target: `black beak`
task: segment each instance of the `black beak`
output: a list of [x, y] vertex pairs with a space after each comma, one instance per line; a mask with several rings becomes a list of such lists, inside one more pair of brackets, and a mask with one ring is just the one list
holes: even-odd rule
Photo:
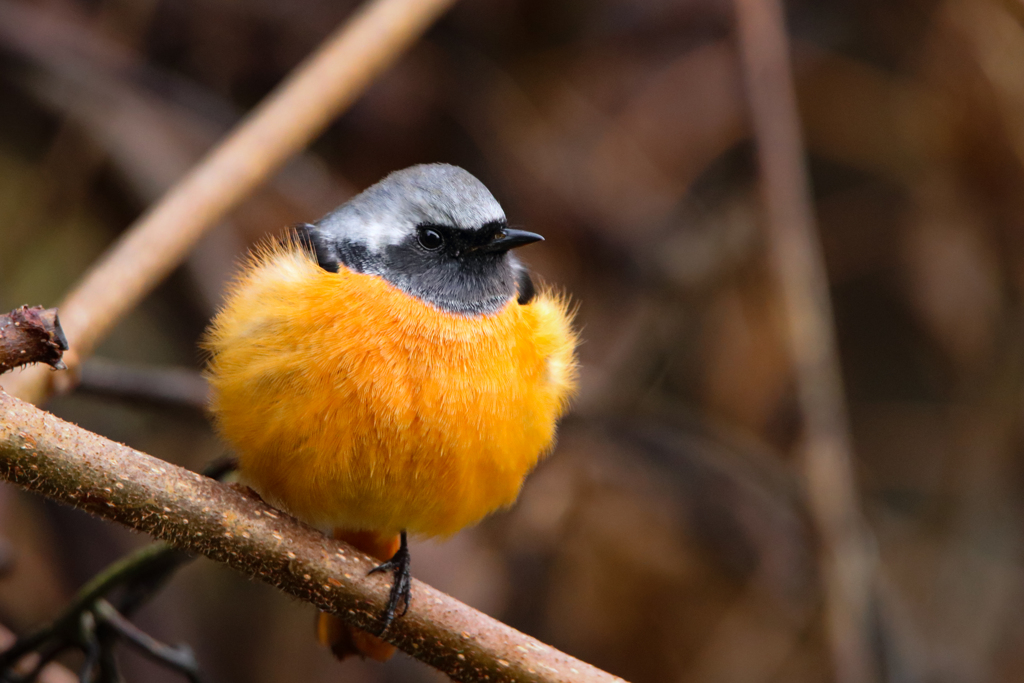
[[545, 240], [541, 235], [526, 231], [509, 228], [504, 228], [497, 232], [493, 240], [487, 244], [479, 248], [478, 251], [486, 253], [502, 253], [515, 248], [539, 241]]

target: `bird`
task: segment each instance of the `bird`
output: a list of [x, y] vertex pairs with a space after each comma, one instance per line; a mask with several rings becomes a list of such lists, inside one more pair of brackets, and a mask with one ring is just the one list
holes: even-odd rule
[[482, 182], [461, 167], [433, 162], [393, 172], [314, 223], [302, 225], [259, 246], [235, 278], [204, 337], [214, 424], [236, 454], [241, 478], [271, 504], [382, 561], [370, 573], [392, 573], [392, 582], [379, 634], [361, 631], [328, 614], [319, 614], [317, 635], [341, 659], [351, 654], [385, 661], [395, 649], [379, 637], [407, 611], [412, 597], [408, 537], [448, 537], [515, 501], [526, 476], [554, 446], [557, 424], [576, 393], [578, 339], [568, 298], [551, 287], [538, 287], [513, 250], [542, 240], [541, 235], [509, 226], [502, 207]]

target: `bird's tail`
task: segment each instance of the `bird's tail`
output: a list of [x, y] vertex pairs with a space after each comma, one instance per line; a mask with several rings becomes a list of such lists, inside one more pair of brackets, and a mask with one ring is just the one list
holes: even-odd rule
[[[390, 658], [394, 653], [396, 648], [383, 640], [362, 630], [349, 625], [336, 616], [322, 612], [318, 615], [317, 628], [317, 637], [322, 644], [330, 648], [335, 657], [341, 660], [348, 656], [355, 655], [366, 657], [382, 662]], [[389, 560], [398, 550], [400, 543], [400, 536], [383, 536], [374, 532], [357, 531], [357, 532], [334, 529], [334, 537], [345, 542], [375, 558], [383, 562]]]

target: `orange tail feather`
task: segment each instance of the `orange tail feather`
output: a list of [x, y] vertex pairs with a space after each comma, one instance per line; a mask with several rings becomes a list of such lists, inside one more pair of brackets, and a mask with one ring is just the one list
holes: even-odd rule
[[[319, 642], [330, 648], [335, 657], [341, 660], [348, 656], [357, 655], [383, 662], [389, 659], [394, 653], [396, 648], [383, 640], [360, 629], [351, 626], [332, 614], [322, 613], [318, 615], [316, 630]], [[356, 532], [334, 529], [334, 538], [341, 540], [383, 562], [389, 560], [398, 550], [400, 543], [400, 536], [383, 536], [373, 532], [360, 531]]]

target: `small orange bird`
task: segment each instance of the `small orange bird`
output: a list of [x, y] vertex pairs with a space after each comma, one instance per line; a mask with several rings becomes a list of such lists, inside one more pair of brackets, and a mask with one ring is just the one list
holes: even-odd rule
[[[211, 353], [208, 375], [213, 392], [212, 408], [219, 431], [236, 449], [243, 478], [269, 502], [384, 561], [375, 571], [394, 572], [381, 634], [389, 627], [400, 605], [409, 606], [411, 578], [407, 533], [446, 537], [515, 501], [525, 476], [553, 446], [556, 424], [574, 391], [576, 338], [565, 299], [544, 290], [536, 292], [528, 272], [509, 250], [543, 239], [537, 234], [509, 228], [502, 208], [483, 184], [461, 167], [432, 163], [395, 172], [312, 225], [301, 226], [292, 237], [261, 249], [239, 276], [207, 334], [205, 346]], [[383, 661], [394, 651], [390, 644], [321, 614], [317, 635], [340, 658], [356, 652]]]

